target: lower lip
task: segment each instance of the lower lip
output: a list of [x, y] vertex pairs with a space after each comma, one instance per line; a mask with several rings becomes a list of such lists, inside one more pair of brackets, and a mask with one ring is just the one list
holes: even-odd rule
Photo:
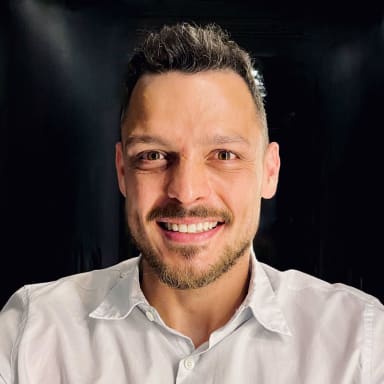
[[203, 242], [210, 239], [214, 236], [221, 230], [224, 225], [222, 224], [207, 231], [195, 233], [185, 233], [166, 230], [160, 227], [165, 237], [169, 240], [179, 243], [196, 243]]

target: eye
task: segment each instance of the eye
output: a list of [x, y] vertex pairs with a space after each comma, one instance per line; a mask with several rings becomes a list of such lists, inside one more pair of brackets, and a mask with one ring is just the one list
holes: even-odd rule
[[221, 150], [217, 152], [217, 159], [220, 160], [232, 160], [236, 158], [236, 156], [233, 152], [226, 150]]
[[145, 151], [147, 152], [143, 152], [138, 156], [139, 160], [148, 161], [154, 161], [163, 160], [165, 159], [165, 155], [161, 152], [157, 151]]
[[130, 161], [131, 166], [135, 169], [145, 171], [153, 171], [162, 169], [167, 166], [170, 160], [169, 154], [161, 151], [155, 150], [146, 150], [131, 156]]

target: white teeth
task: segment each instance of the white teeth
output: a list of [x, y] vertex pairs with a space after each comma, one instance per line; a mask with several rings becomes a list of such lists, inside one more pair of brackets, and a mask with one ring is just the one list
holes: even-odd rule
[[166, 222], [168, 223], [164, 223], [167, 230], [176, 232], [187, 233], [197, 233], [210, 230], [211, 229], [215, 228], [218, 224], [218, 222], [204, 222], [189, 224], [180, 224], [170, 223]]
[[185, 224], [181, 224], [177, 226], [179, 227], [178, 230], [179, 232], [186, 233], [188, 232], [188, 226]]

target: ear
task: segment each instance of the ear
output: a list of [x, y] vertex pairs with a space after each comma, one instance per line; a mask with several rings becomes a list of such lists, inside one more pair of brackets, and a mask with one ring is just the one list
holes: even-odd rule
[[264, 161], [263, 168], [264, 166], [263, 175], [263, 179], [262, 183], [261, 196], [266, 199], [272, 198], [275, 194], [277, 189], [279, 173], [280, 166], [279, 145], [275, 142], [269, 143], [264, 155]]
[[122, 143], [118, 142], [115, 146], [115, 165], [116, 169], [119, 188], [122, 194], [123, 194], [125, 198], [126, 196], [125, 171], [124, 158], [122, 147]]

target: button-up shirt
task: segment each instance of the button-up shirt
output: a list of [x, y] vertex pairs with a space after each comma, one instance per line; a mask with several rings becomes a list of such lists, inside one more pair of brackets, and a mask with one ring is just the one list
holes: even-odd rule
[[260, 262], [252, 255], [252, 272], [248, 293], [244, 301], [227, 324], [213, 332], [206, 343], [196, 348], [190, 338], [167, 326], [154, 308], [147, 301], [140, 287], [139, 276], [139, 258], [133, 258], [109, 268], [66, 277], [53, 282], [25, 286], [14, 294], [0, 313], [0, 383], [13, 384], [163, 384], [245, 384], [249, 383], [270, 384], [384, 384], [384, 307], [377, 299], [354, 288], [340, 284], [331, 284], [295, 270], [282, 272]]

